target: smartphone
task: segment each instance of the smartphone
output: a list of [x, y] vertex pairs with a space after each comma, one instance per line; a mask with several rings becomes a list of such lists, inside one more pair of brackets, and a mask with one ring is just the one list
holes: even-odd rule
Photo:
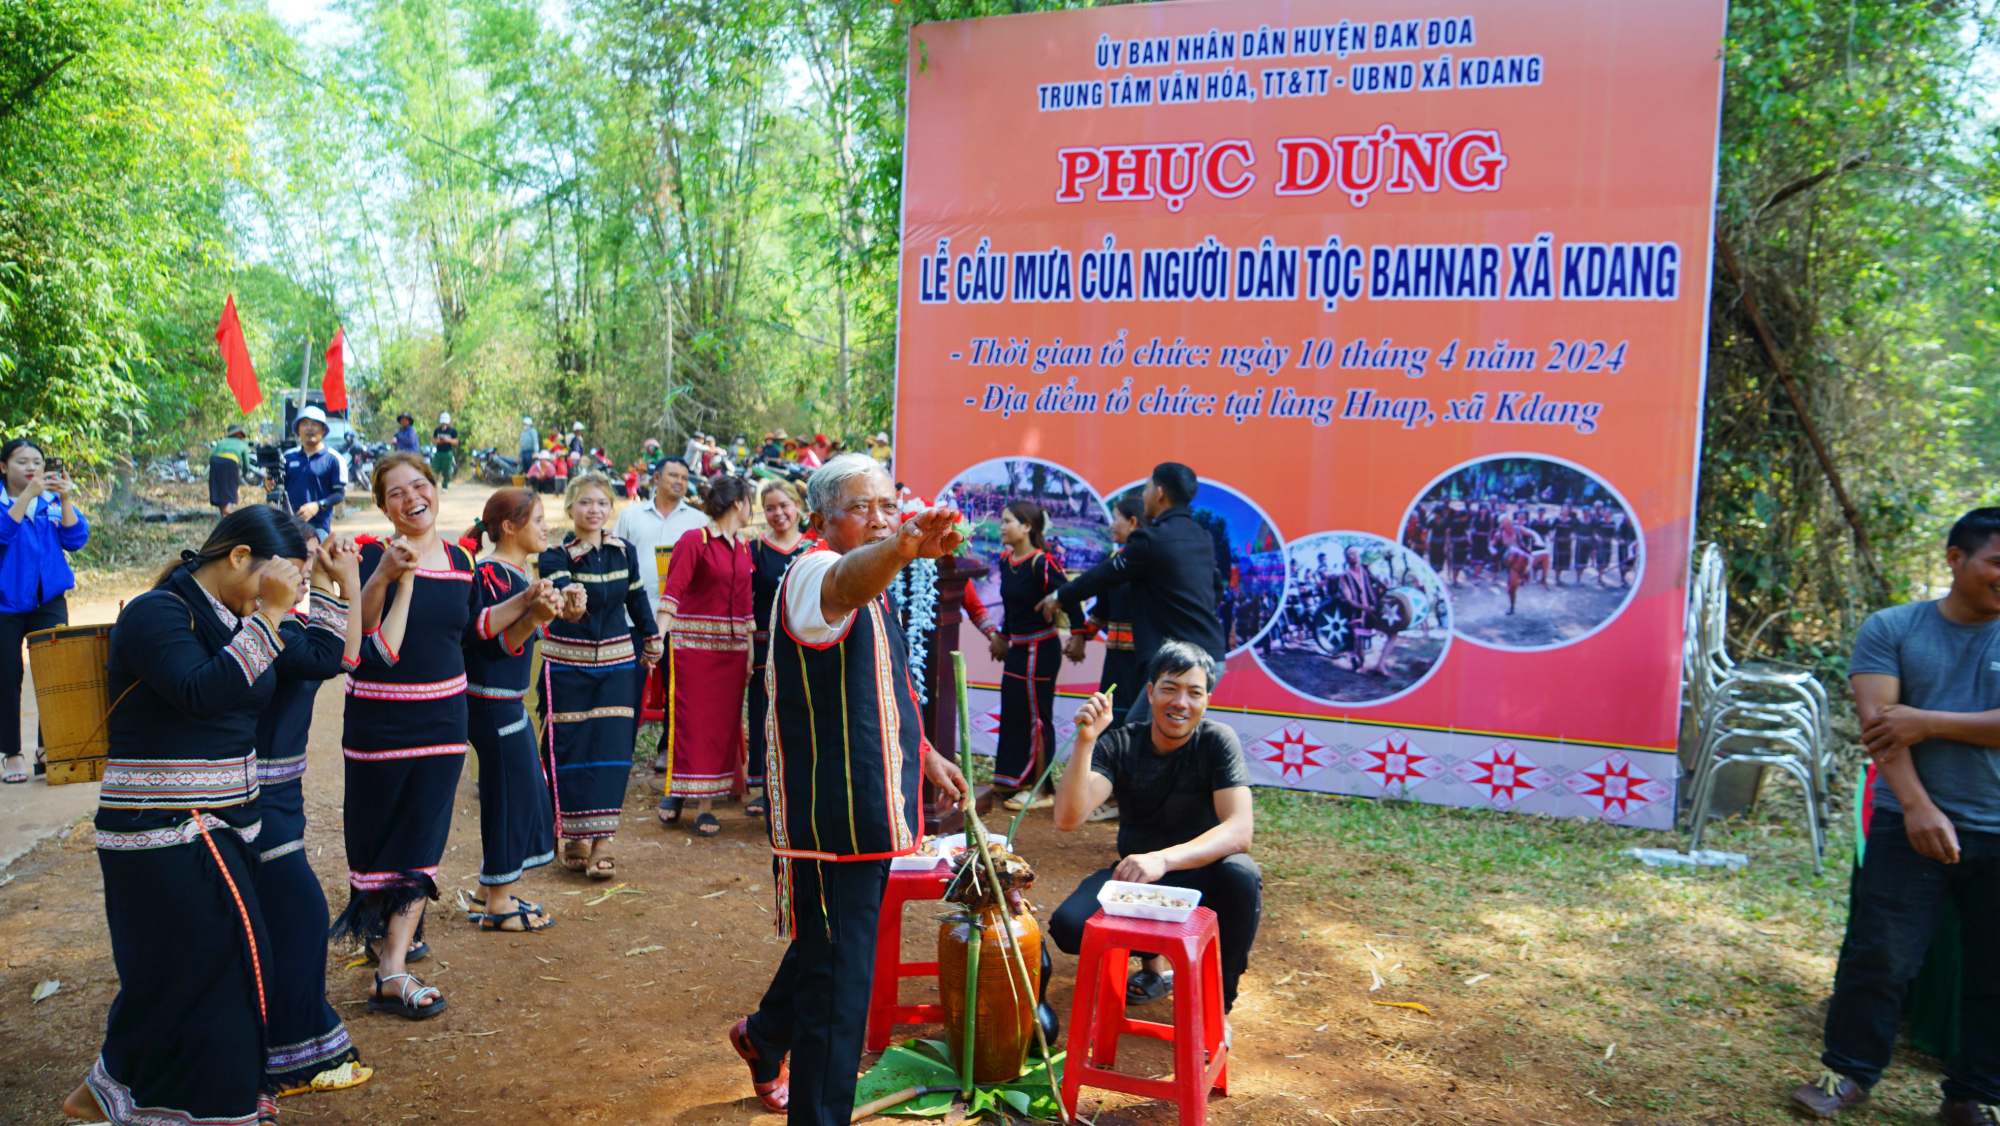
[[48, 476], [61, 476], [64, 471], [64, 461], [58, 457], [45, 458], [44, 474]]

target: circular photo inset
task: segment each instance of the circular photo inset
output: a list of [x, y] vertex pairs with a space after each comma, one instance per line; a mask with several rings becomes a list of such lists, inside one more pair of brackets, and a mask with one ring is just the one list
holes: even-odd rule
[[[1217, 606], [1217, 617], [1222, 627], [1229, 656], [1242, 651], [1269, 630], [1284, 603], [1287, 581], [1282, 535], [1258, 505], [1233, 487], [1207, 478], [1198, 478], [1199, 487], [1190, 508], [1194, 519], [1209, 531], [1225, 586]], [[1139, 480], [1117, 491], [1109, 500], [1114, 506], [1126, 497], [1140, 498], [1147, 481]]]
[[964, 469], [940, 491], [936, 501], [957, 507], [972, 524], [968, 552], [988, 565], [988, 573], [972, 585], [978, 596], [998, 617], [1002, 606], [999, 587], [1000, 559], [1009, 550], [1000, 542], [1000, 518], [1008, 505], [1020, 500], [1040, 504], [1047, 518], [1046, 549], [1054, 562], [1072, 578], [1104, 559], [1113, 548], [1106, 502], [1078, 475], [1057, 463], [1026, 457], [987, 460]]
[[1393, 700], [1416, 688], [1440, 666], [1452, 642], [1452, 609], [1440, 579], [1421, 555], [1382, 537], [1362, 532], [1332, 531], [1293, 540], [1284, 550], [1290, 571], [1290, 593], [1277, 622], [1252, 650], [1267, 673], [1291, 691], [1316, 701], [1366, 706]]
[[1637, 588], [1643, 569], [1643, 536], [1629, 505], [1606, 481], [1576, 464], [1543, 455], [1507, 454], [1465, 463], [1437, 478], [1419, 496], [1404, 517], [1400, 538], [1446, 580], [1458, 635], [1477, 644], [1503, 650], [1543, 650], [1574, 643], [1596, 632], [1621, 612]]

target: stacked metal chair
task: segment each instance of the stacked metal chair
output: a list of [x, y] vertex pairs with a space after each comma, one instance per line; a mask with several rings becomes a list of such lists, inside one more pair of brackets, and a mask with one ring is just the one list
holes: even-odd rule
[[1691, 852], [1700, 850], [1721, 769], [1737, 763], [1775, 768], [1797, 779], [1803, 787], [1816, 871], [1822, 870], [1828, 812], [1827, 752], [1831, 734], [1831, 710], [1825, 689], [1806, 668], [1779, 662], [1737, 662], [1727, 653], [1726, 632], [1728, 601], [1725, 565], [1715, 544], [1702, 544], [1689, 602], [1687, 639], [1684, 644], [1683, 700], [1697, 718], [1698, 746], [1691, 772], [1687, 817]]

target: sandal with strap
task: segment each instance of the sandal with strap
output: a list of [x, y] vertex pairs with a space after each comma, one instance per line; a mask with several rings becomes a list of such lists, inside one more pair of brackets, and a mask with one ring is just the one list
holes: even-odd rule
[[1155, 1002], [1169, 995], [1173, 985], [1173, 973], [1160, 974], [1148, 969], [1142, 969], [1129, 976], [1126, 991], [1126, 1003], [1131, 1006]]
[[754, 1091], [765, 1110], [778, 1114], [787, 1114], [789, 1094], [788, 1060], [780, 1059], [774, 1079], [758, 1080], [760, 1070], [769, 1071], [769, 1066], [749, 1038], [747, 1028], [747, 1018], [743, 1018], [730, 1028], [728, 1035], [729, 1042], [738, 1055], [749, 1064]]
[[711, 813], [705, 813], [698, 816], [694, 824], [694, 828], [697, 835], [706, 838], [712, 838], [718, 836], [721, 830], [720, 821]]
[[[590, 860], [588, 841], [566, 841], [557, 858], [562, 867], [573, 872], [583, 872], [588, 868]], [[585, 846], [581, 853], [572, 851], [570, 845], [581, 844]]]
[[0, 782], [7, 784], [24, 784], [28, 779], [25, 755], [21, 754], [6, 755], [0, 762], [18, 761], [22, 764], [17, 767], [7, 768], [0, 775]]
[[[518, 906], [526, 909], [532, 914], [545, 914], [544, 906], [515, 896], [515, 902]], [[476, 916], [483, 915], [487, 900], [482, 898], [474, 897], [468, 897], [470, 902], [482, 910], [471, 913]]]
[[616, 873], [615, 856], [593, 856], [586, 871], [587, 876], [593, 880], [610, 880]]
[[[435, 1016], [447, 1009], [448, 1003], [439, 989], [425, 985], [411, 973], [400, 973], [385, 978], [375, 974], [375, 988], [366, 1000], [369, 1012], [390, 1012], [410, 1020], [422, 1021]], [[402, 978], [403, 984], [397, 987], [398, 996], [392, 997], [380, 993], [381, 987]], [[424, 1003], [427, 998], [432, 1000], [428, 1005]]]
[[[555, 920], [544, 915], [537, 905], [529, 904], [524, 901], [516, 901], [519, 905], [517, 910], [500, 914], [481, 914], [479, 929], [486, 932], [523, 933], [534, 933], [546, 930], [555, 925]], [[506, 926], [507, 920], [520, 919], [520, 927]], [[530, 921], [532, 916], [541, 918], [539, 926]]]
[[656, 813], [658, 819], [663, 826], [673, 827], [679, 824], [684, 799], [678, 798], [668, 798], [663, 800]]
[[769, 807], [768, 794], [761, 794], [745, 804], [744, 813], [748, 816], [761, 818], [767, 816]]

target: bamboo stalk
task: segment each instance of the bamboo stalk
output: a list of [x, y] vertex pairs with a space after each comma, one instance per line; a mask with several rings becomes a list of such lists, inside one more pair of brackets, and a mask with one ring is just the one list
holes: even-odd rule
[[900, 1104], [927, 1094], [949, 1091], [951, 1087], [923, 1086], [913, 1086], [882, 1097], [857, 1107], [852, 1113], [850, 1121], [856, 1123], [866, 1118]]
[[968, 817], [972, 815], [976, 807], [973, 791], [969, 744], [970, 740], [969, 705], [966, 666], [962, 652], [955, 650], [951, 653], [958, 719], [958, 756], [961, 773], [965, 780], [964, 808]]
[[[1012, 957], [1012, 968], [1018, 970], [1022, 982], [1027, 985], [1031, 996], [1034, 992], [1032, 985], [1033, 979], [1028, 970], [1019, 940], [1013, 932], [1012, 921], [1007, 909], [1004, 892], [992, 857], [990, 841], [982, 821], [975, 816], [967, 818], [976, 839], [980, 859], [1000, 900], [1004, 943]], [[1045, 1062], [1045, 1075], [1058, 1108], [1060, 1118], [1066, 1125], [1074, 1121], [1064, 1103], [1054, 1076], [1053, 1056], [1038, 1018], [1033, 1020], [1036, 1038]]]
[[970, 1104], [974, 1087], [974, 1067], [976, 1012], [976, 1000], [983, 929], [975, 912], [968, 912], [970, 927], [965, 953], [965, 991], [960, 1072], [962, 1097]]
[[[1061, 756], [1056, 754], [1050, 760], [1035, 783], [1027, 792], [1031, 798], [1038, 793], [1052, 772], [1054, 766]], [[1010, 848], [1021, 820], [1025, 817], [1028, 808], [1025, 802], [1011, 820], [1006, 838]], [[1074, 729], [1066, 745], [1073, 748], [1080, 729]], [[1115, 682], [1102, 693], [1108, 696], [1115, 694], [1117, 686]]]

